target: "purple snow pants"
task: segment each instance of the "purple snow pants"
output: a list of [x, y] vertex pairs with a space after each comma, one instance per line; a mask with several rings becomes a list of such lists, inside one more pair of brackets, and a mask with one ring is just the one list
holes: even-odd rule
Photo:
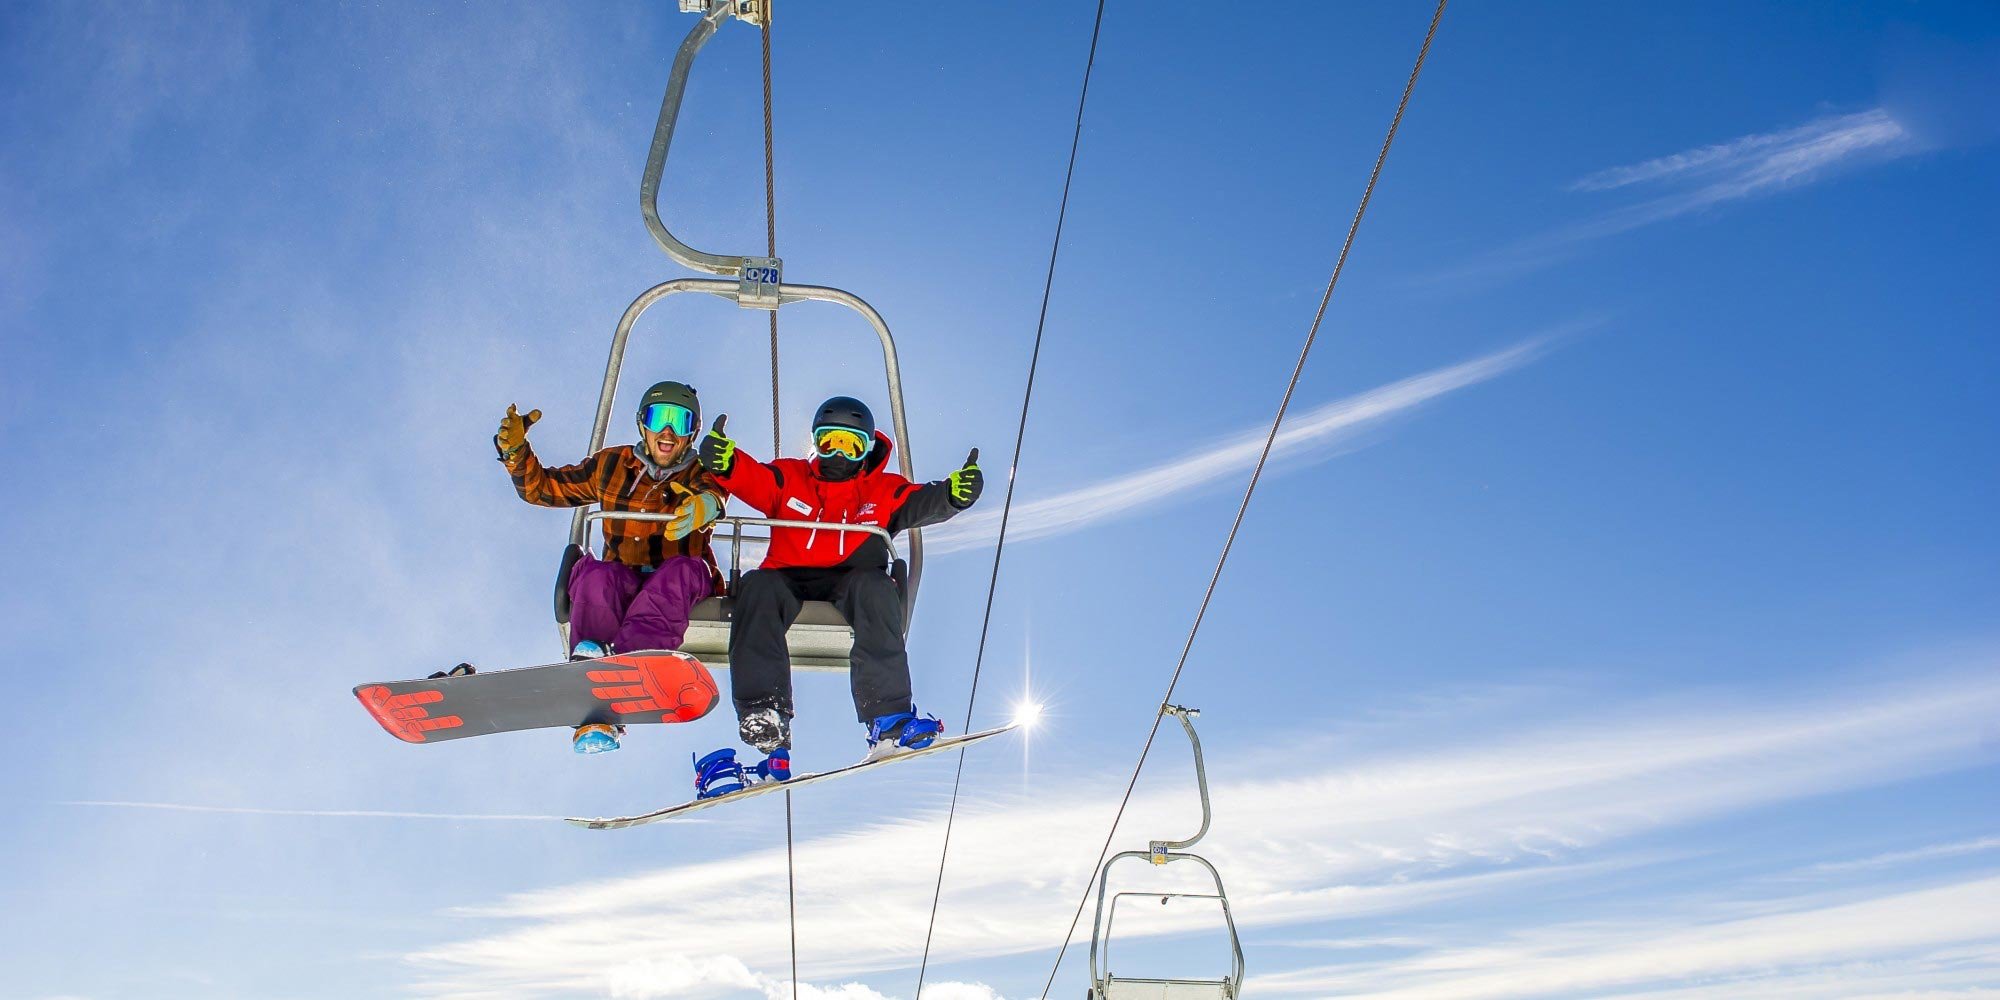
[[624, 564], [587, 555], [572, 568], [568, 586], [572, 605], [570, 620], [572, 645], [584, 639], [609, 644], [616, 650], [677, 649], [684, 640], [692, 605], [712, 595], [713, 582], [708, 565], [703, 560], [684, 556], [671, 557], [651, 573], [642, 573]]

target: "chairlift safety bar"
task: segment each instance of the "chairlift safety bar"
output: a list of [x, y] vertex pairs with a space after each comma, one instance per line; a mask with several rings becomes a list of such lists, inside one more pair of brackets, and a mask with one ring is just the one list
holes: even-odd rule
[[[740, 549], [744, 540], [769, 542], [771, 536], [743, 535], [744, 526], [763, 526], [767, 528], [806, 528], [823, 532], [860, 532], [877, 537], [887, 546], [889, 562], [896, 562], [896, 538], [879, 524], [843, 524], [837, 520], [791, 520], [787, 518], [738, 518], [730, 516], [716, 519], [712, 524], [729, 524], [731, 538]], [[674, 514], [644, 510], [591, 510], [584, 515], [584, 520], [674, 520]]]
[[[641, 293], [622, 314], [615, 330], [587, 454], [594, 454], [603, 448], [630, 335], [638, 319], [651, 307], [670, 295], [694, 291], [733, 300], [738, 299], [739, 283], [714, 278], [683, 278], [667, 280]], [[805, 285], [778, 285], [778, 297], [781, 304], [805, 301], [821, 301], [842, 305], [860, 314], [873, 328], [882, 347], [898, 467], [905, 478], [915, 481], [914, 463], [901, 386], [900, 367], [892, 334], [879, 313], [860, 297], [837, 288]], [[921, 577], [923, 546], [921, 528], [908, 530], [908, 589], [905, 601], [906, 609], [913, 609]], [[573, 515], [569, 541], [582, 547], [587, 543], [590, 523], [605, 512], [579, 508]], [[774, 523], [746, 519], [743, 523]]]
[[1244, 958], [1232, 911], [1219, 873], [1209, 861], [1197, 855], [1177, 852], [1168, 854], [1165, 861], [1157, 861], [1151, 851], [1128, 851], [1118, 853], [1107, 861], [1099, 876], [1097, 911], [1093, 924], [1094, 930], [1089, 958], [1093, 1000], [1099, 996], [1098, 988], [1110, 978], [1109, 961], [1109, 922], [1106, 918], [1106, 892], [1111, 868], [1122, 859], [1145, 859], [1154, 864], [1162, 864], [1173, 861], [1194, 861], [1206, 870], [1214, 883], [1216, 891], [1212, 894], [1123, 893], [1119, 895], [1184, 896], [1191, 898], [1215, 898], [1220, 906], [1229, 934], [1232, 959], [1232, 973], [1226, 980], [1228, 996], [1235, 997], [1240, 993], [1244, 977]]
[[[1105, 921], [1103, 963], [1108, 976], [1111, 966], [1110, 943], [1118, 905], [1120, 901], [1129, 897], [1152, 898], [1160, 899], [1163, 905], [1169, 899], [1213, 900], [1218, 902], [1226, 913], [1228, 906], [1227, 897], [1219, 893], [1197, 893], [1122, 891], [1112, 895]], [[1240, 957], [1235, 975], [1231, 982], [1240, 986], [1242, 975]]]

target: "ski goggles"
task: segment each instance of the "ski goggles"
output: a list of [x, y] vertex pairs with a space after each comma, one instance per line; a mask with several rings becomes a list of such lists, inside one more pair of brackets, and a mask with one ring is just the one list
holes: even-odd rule
[[670, 403], [656, 403], [645, 407], [640, 416], [640, 425], [649, 431], [656, 434], [671, 430], [677, 437], [688, 437], [694, 430], [696, 418], [692, 410], [684, 406]]
[[851, 428], [832, 426], [824, 426], [814, 429], [814, 444], [817, 454], [822, 457], [840, 456], [852, 460], [859, 460], [871, 452], [874, 440]]

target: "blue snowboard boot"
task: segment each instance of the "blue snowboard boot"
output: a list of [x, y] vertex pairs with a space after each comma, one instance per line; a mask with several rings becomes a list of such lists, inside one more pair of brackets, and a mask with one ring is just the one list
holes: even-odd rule
[[573, 734], [573, 751], [579, 754], [598, 754], [617, 750], [620, 746], [619, 738], [621, 727], [605, 724], [587, 724], [576, 728]]
[[694, 784], [698, 800], [717, 797], [741, 790], [747, 786], [748, 780], [744, 769], [736, 759], [734, 748], [722, 748], [694, 761], [695, 778]]
[[580, 640], [573, 648], [570, 657], [571, 661], [602, 658], [609, 655], [611, 651], [607, 645], [591, 640]]
[[755, 769], [755, 775], [759, 782], [768, 781], [789, 781], [792, 775], [789, 749], [781, 747], [772, 751]]
[[873, 761], [928, 747], [943, 733], [942, 722], [933, 716], [918, 716], [913, 712], [901, 712], [878, 717], [869, 725], [869, 750], [864, 760]]

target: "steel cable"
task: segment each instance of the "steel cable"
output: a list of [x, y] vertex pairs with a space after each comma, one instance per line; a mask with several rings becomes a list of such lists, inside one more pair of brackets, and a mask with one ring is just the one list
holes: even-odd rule
[[1213, 596], [1321, 326], [1332, 295], [1346, 263], [1447, 4], [1449, 0], [1438, 0], [1434, 14], [1372, 169], [1260, 453], [1224, 543], [1177, 662], [1110, 827], [1041, 994], [1046, 1000], [1081, 916], [1155, 740]]
[[[763, 99], [763, 133], [766, 217], [767, 221], [767, 256], [776, 258], [772, 91], [771, 14], [767, 0], [760, 31]], [[799, 986], [797, 936], [796, 875], [794, 847], [794, 817], [791, 791], [784, 791], [791, 995], [797, 1000]], [[778, 312], [774, 307], [768, 312], [773, 426], [773, 460], [782, 452], [779, 367]]]
[[[1071, 145], [1048, 264], [1005, 492], [962, 733], [970, 733], [988, 636], [1026, 426], [1042, 345], [1055, 271], [1078, 152], [1091, 75], [1100, 35], [1105, 2], [1098, 0], [1079, 98]], [[967, 750], [960, 748], [958, 758], [915, 995], [920, 1000], [934, 933]]]

